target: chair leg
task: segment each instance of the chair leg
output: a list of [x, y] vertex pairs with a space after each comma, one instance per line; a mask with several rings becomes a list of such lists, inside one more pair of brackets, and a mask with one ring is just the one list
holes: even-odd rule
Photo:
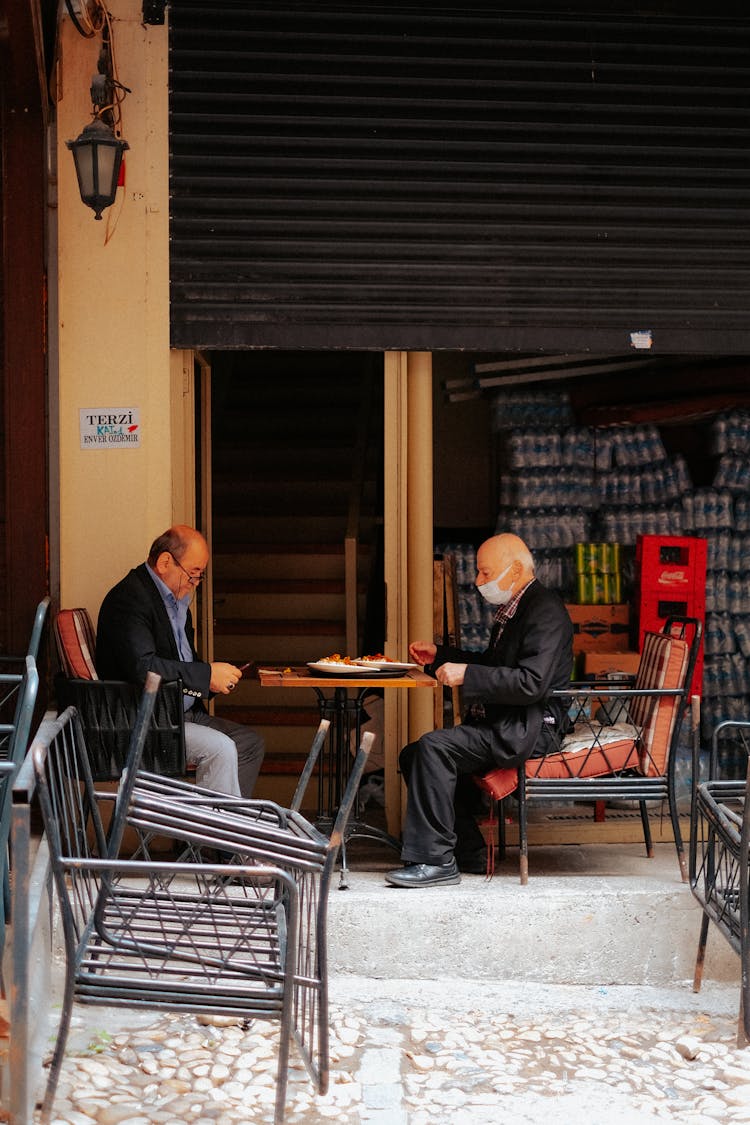
[[49, 1074], [40, 1116], [41, 1125], [47, 1125], [51, 1121], [53, 1104], [57, 1089], [69, 1031], [73, 1008], [74, 998], [74, 973], [71, 966], [66, 971], [61, 1016], [55, 1045], [49, 1069]]
[[505, 800], [503, 797], [497, 804], [498, 830], [498, 848], [497, 853], [498, 859], [503, 860], [506, 854], [506, 840], [505, 817]]
[[525, 768], [522, 764], [518, 771], [518, 785], [517, 790], [518, 808], [519, 856], [520, 884], [524, 886], [528, 884], [528, 845], [527, 822], [526, 787], [526, 777]]
[[653, 843], [647, 809], [647, 805], [645, 801], [640, 801], [639, 805], [643, 831], [645, 844], [648, 858], [653, 858]]
[[684, 848], [679, 820], [679, 814], [673, 789], [670, 785], [668, 797], [669, 808], [674, 840], [681, 877], [683, 883], [688, 883], [688, 871], [684, 852]]
[[693, 989], [695, 993], [699, 992], [701, 988], [707, 941], [709, 922], [709, 916], [703, 912], [694, 974]]
[[750, 1046], [750, 1020], [744, 993], [745, 991], [744, 986], [740, 994], [740, 1002], [736, 1043], [737, 1049], [744, 1049]]
[[[737, 1048], [744, 1048], [750, 1047], [750, 965], [748, 965], [748, 937], [747, 914], [746, 909], [742, 909], [743, 904], [741, 902], [741, 984], [737, 1039]], [[747, 876], [743, 870], [741, 874], [741, 898], [747, 893]]]

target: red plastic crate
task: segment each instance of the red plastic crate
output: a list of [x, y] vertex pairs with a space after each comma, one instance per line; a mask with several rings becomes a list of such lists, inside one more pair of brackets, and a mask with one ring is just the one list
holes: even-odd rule
[[[636, 572], [638, 584], [636, 599], [636, 608], [638, 616], [638, 649], [642, 649], [644, 633], [648, 631], [661, 632], [669, 615], [696, 617], [705, 627], [705, 607], [707, 540], [696, 537], [639, 536], [636, 545]], [[691, 694], [702, 696], [703, 664], [703, 641], [701, 641], [691, 686]]]
[[705, 596], [707, 542], [705, 538], [689, 537], [638, 536], [636, 544], [636, 573], [640, 591], [645, 594], [661, 594], [665, 592], [677, 598]]

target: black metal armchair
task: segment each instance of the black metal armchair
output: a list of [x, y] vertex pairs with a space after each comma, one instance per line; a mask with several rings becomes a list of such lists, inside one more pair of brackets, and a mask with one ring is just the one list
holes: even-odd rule
[[[702, 632], [701, 624], [696, 618], [672, 617], [666, 622], [662, 633], [646, 633], [638, 672], [633, 689], [604, 684], [575, 686], [555, 694], [569, 700], [574, 731], [561, 739], [546, 755], [529, 759], [518, 769], [496, 769], [476, 780], [496, 802], [515, 792], [519, 808], [520, 873], [522, 885], [528, 881], [527, 807], [532, 803], [574, 800], [591, 801], [621, 799], [638, 801], [648, 856], [654, 854], [646, 803], [667, 800], [682, 879], [688, 879], [675, 793], [675, 754]], [[591, 712], [599, 707], [604, 712], [598, 720]], [[627, 708], [627, 722], [623, 722], [623, 709]]]
[[[54, 622], [54, 633], [62, 672], [56, 682], [59, 711], [73, 705], [77, 709], [84, 732], [94, 781], [119, 779], [124, 767], [141, 692], [135, 684], [99, 679], [94, 662], [95, 634], [87, 609], [78, 608], [70, 610], [59, 609]], [[183, 777], [186, 771], [182, 682], [174, 681], [160, 684], [143, 751], [143, 764], [149, 771], [171, 777]]]

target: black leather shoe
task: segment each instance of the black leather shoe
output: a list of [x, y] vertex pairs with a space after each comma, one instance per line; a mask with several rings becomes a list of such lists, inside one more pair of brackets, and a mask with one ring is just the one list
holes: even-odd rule
[[454, 858], [449, 863], [441, 865], [433, 865], [421, 863], [410, 864], [402, 868], [386, 873], [385, 878], [388, 883], [394, 886], [403, 888], [456, 884], [460, 882], [461, 876]]

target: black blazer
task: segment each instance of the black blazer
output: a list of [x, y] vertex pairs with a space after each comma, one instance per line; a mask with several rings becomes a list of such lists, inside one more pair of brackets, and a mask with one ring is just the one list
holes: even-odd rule
[[[101, 607], [97, 624], [96, 667], [100, 678], [123, 680], [143, 684], [148, 671], [156, 672], [166, 681], [181, 679], [184, 693], [199, 699], [209, 698], [210, 664], [196, 659], [190, 662], [181, 660], [168, 614], [160, 594], [144, 563], [128, 573], [106, 596]], [[195, 657], [192, 615], [188, 612], [185, 631], [192, 652]]]
[[493, 735], [492, 751], [499, 767], [519, 765], [542, 747], [545, 736], [544, 715], [554, 720], [554, 728], [564, 731], [568, 726], [566, 701], [548, 698], [552, 691], [566, 688], [570, 682], [573, 659], [572, 645], [573, 627], [565, 606], [556, 594], [534, 581], [523, 595], [516, 612], [496, 643], [497, 626], [493, 627], [488, 647], [483, 653], [465, 651], [447, 646], [439, 646], [433, 669], [446, 662], [468, 663], [462, 691], [464, 704], [483, 703], [485, 719], [466, 718], [466, 722], [491, 726]]

